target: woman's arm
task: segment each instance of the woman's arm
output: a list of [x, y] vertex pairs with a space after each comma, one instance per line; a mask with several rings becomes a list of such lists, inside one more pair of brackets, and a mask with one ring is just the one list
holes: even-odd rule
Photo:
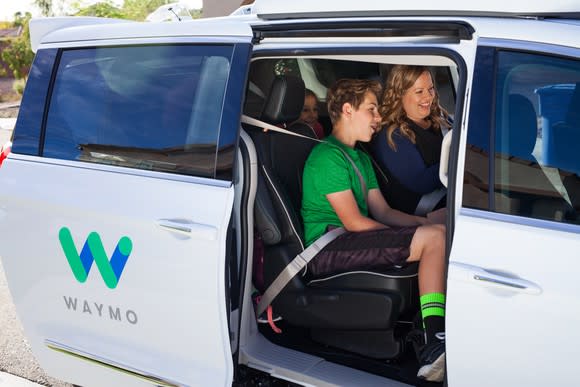
[[396, 152], [390, 148], [384, 135], [381, 135], [373, 141], [373, 155], [381, 167], [391, 172], [394, 177], [402, 184], [409, 189], [414, 192], [422, 194], [428, 193], [443, 186], [439, 179], [439, 163], [427, 167], [416, 146], [408, 139], [396, 134], [392, 136], [397, 148]]
[[368, 201], [369, 211], [373, 218], [380, 222], [382, 224], [393, 226], [409, 226], [420, 225], [430, 223], [427, 218], [411, 215], [405, 213], [390, 207], [379, 189], [371, 189], [368, 193]]

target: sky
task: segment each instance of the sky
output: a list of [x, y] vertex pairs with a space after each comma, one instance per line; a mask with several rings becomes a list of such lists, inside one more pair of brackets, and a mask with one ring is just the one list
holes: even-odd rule
[[31, 12], [35, 16], [39, 15], [38, 9], [33, 5], [33, 1], [25, 0], [16, 1], [12, 0], [0, 0], [0, 21], [13, 21], [15, 13], [19, 11], [23, 13], [23, 14], [27, 11]]
[[[13, 21], [14, 14], [19, 11], [23, 13], [23, 14], [28, 11], [34, 16], [40, 16], [40, 13], [38, 9], [34, 4], [33, 0], [0, 0], [0, 21]], [[174, 3], [178, 1], [187, 5], [189, 9], [195, 9], [202, 8], [202, 0], [173, 0]], [[84, 4], [89, 5], [98, 1], [87, 0], [89, 1], [83, 1]], [[124, 1], [120, 0], [116, 0], [112, 2], [117, 5], [121, 5]]]

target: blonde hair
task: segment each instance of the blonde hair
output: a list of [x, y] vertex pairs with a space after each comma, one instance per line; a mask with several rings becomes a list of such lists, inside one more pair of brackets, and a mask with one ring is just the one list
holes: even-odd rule
[[333, 125], [339, 121], [342, 112], [342, 108], [345, 103], [350, 103], [356, 110], [364, 101], [364, 99], [367, 92], [374, 93], [378, 100], [383, 88], [378, 81], [354, 79], [340, 79], [334, 83], [327, 93], [327, 107], [330, 118]]
[[[396, 146], [393, 140], [393, 133], [396, 128], [400, 129], [401, 134], [415, 144], [415, 134], [409, 125], [402, 101], [404, 93], [410, 89], [421, 75], [427, 71], [434, 83], [434, 78], [429, 68], [425, 66], [395, 65], [392, 69], [389, 74], [385, 91], [382, 97], [379, 109], [382, 119], [381, 125], [386, 127], [386, 135], [389, 146], [396, 151]], [[440, 106], [438, 94], [435, 88], [434, 98], [429, 116], [425, 118], [430, 122], [433, 129], [440, 132], [442, 127], [450, 127], [448, 120], [449, 115], [445, 109]]]

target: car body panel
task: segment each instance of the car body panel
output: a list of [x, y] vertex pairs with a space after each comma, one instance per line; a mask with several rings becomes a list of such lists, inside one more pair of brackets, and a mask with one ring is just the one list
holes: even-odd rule
[[[158, 176], [131, 176], [115, 170], [102, 171], [70, 165], [62, 165], [12, 158], [3, 164], [3, 214], [2, 231], [4, 238], [19, 240], [26, 238], [30, 243], [4, 244], [2, 251], [3, 263], [17, 310], [35, 354], [42, 366], [51, 374], [82, 385], [140, 385], [139, 380], [86, 362], [94, 359], [176, 384], [200, 385], [210, 381], [215, 385], [228, 385], [233, 375], [225, 303], [224, 263], [225, 241], [233, 200], [233, 187], [162, 179]], [[102, 277], [102, 269], [93, 263], [84, 284], [76, 279], [63, 248], [61, 234], [64, 227], [69, 230], [76, 249], [80, 254], [89, 234], [97, 232], [108, 260], [124, 236], [131, 240], [132, 249], [115, 288], [108, 288]], [[23, 179], [35, 182], [22, 192], [19, 185], [9, 182]], [[54, 349], [64, 349], [87, 356], [83, 361]], [[172, 223], [183, 224], [183, 230], [168, 226]], [[201, 329], [188, 329], [194, 325]]]

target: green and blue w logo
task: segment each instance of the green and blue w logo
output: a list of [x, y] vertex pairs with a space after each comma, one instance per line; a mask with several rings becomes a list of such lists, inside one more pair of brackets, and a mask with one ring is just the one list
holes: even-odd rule
[[59, 238], [62, 248], [76, 279], [83, 284], [86, 281], [94, 260], [106, 286], [112, 289], [117, 287], [119, 280], [132, 249], [132, 242], [128, 237], [124, 236], [119, 240], [110, 260], [109, 260], [105, 251], [99, 234], [95, 232], [90, 233], [79, 255], [74, 243], [70, 230], [66, 227], [62, 227], [59, 232]]

